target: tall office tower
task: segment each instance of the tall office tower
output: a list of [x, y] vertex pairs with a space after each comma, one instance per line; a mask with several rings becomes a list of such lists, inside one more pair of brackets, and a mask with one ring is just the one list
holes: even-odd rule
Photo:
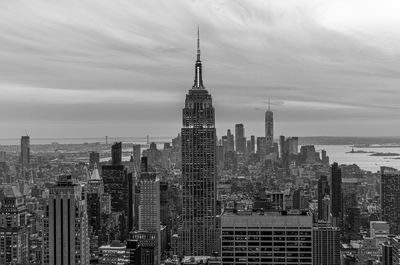
[[301, 146], [300, 151], [301, 159], [303, 163], [306, 163], [311, 164], [316, 162], [316, 155], [315, 146], [313, 145], [307, 145], [305, 146]]
[[229, 147], [228, 138], [227, 136], [222, 136], [221, 139], [221, 143], [223, 147], [224, 153], [228, 152], [229, 151]]
[[333, 218], [334, 224], [334, 225], [339, 226], [341, 226], [342, 210], [342, 183], [341, 170], [336, 162], [332, 164], [331, 169], [331, 191], [330, 195], [331, 201], [331, 213]]
[[279, 143], [280, 155], [281, 160], [283, 159], [284, 155], [284, 150], [285, 140], [285, 136], [281, 135], [279, 139]]
[[382, 216], [382, 220], [388, 222], [390, 226], [390, 233], [396, 235], [400, 234], [400, 203], [399, 205], [400, 197], [400, 172], [395, 169], [387, 167], [381, 167], [381, 202]]
[[244, 136], [245, 134], [244, 128], [243, 124], [236, 124], [235, 127], [235, 142], [236, 152], [239, 153], [245, 153], [246, 145], [246, 141]]
[[160, 264], [161, 254], [160, 250], [161, 246], [160, 221], [160, 181], [156, 174], [148, 172], [147, 157], [143, 157], [141, 161], [143, 170], [140, 175], [139, 182], [140, 189], [139, 202], [139, 230], [154, 233], [156, 241], [155, 250], [154, 264]]
[[270, 104], [268, 104], [268, 109], [265, 113], [265, 134], [267, 149], [267, 154], [269, 154], [272, 152], [273, 148], [273, 113], [270, 109]]
[[[88, 218], [88, 223], [89, 233], [91, 241], [91, 246], [93, 241], [97, 241], [98, 245], [93, 247], [94, 250], [97, 250], [97, 247], [107, 242], [102, 242], [98, 240], [101, 232], [101, 219], [102, 215], [101, 208], [102, 210], [101, 203], [101, 197], [104, 192], [104, 188], [102, 180], [100, 176], [97, 168], [97, 164], [95, 162], [94, 166], [93, 171], [87, 184], [87, 204], [89, 207], [87, 208]], [[91, 247], [91, 253], [93, 252]]]
[[227, 130], [228, 145], [229, 149], [228, 147], [227, 151], [234, 151], [235, 149], [235, 142], [234, 135], [232, 134], [230, 129]]
[[290, 142], [288, 144], [289, 146], [289, 154], [292, 155], [297, 155], [298, 153], [298, 137], [290, 137], [286, 140]]
[[111, 198], [111, 213], [120, 213], [121, 217], [119, 219], [119, 235], [116, 235], [116, 239], [123, 241], [127, 238], [128, 233], [133, 229], [134, 217], [133, 209], [134, 193], [134, 184], [133, 177], [132, 173], [128, 173], [128, 170], [122, 165], [102, 165], [102, 176], [104, 187], [104, 192], [110, 194]]
[[25, 173], [25, 172], [30, 163], [30, 137], [28, 136], [22, 136], [21, 139], [21, 170], [24, 177]]
[[323, 199], [324, 201], [325, 196], [330, 194], [330, 189], [327, 176], [321, 175], [318, 181], [318, 198], [317, 196], [318, 202], [318, 220], [322, 220], [327, 221], [329, 220], [325, 218], [328, 216], [324, 215]]
[[181, 254], [186, 255], [209, 255], [218, 249], [217, 236], [216, 203], [216, 142], [215, 113], [211, 96], [203, 85], [202, 74], [202, 65], [200, 57], [199, 37], [198, 39], [197, 60], [195, 66], [195, 75], [194, 84], [186, 96], [185, 107], [183, 110], [183, 126], [181, 131], [182, 139], [182, 191], [183, 195], [182, 214], [182, 228], [179, 237], [181, 241]]
[[321, 157], [323, 165], [329, 165], [329, 156], [327, 156], [326, 151], [327, 150], [321, 150]]
[[247, 140], [246, 147], [246, 152], [248, 153], [252, 153], [252, 151], [251, 140]]
[[382, 244], [382, 262], [379, 264], [384, 265], [392, 265], [396, 263], [393, 263], [393, 246], [390, 242], [386, 242]]
[[48, 256], [50, 265], [66, 264], [70, 265], [81, 264], [89, 264], [89, 242], [88, 231], [87, 208], [86, 201], [82, 190], [82, 186], [74, 183], [70, 175], [60, 175], [55, 185], [50, 188], [47, 213], [48, 223]]
[[360, 223], [356, 221], [361, 217], [356, 213], [360, 214], [358, 207], [357, 209], [358, 203], [357, 195], [358, 191], [358, 187], [360, 183], [358, 178], [342, 178], [342, 202], [343, 224], [343, 228], [345, 237], [349, 240], [354, 239], [358, 236], [359, 231], [359, 227], [356, 226]]
[[255, 137], [254, 135], [251, 135], [250, 140], [251, 151], [249, 152], [254, 153], [255, 153], [256, 149], [255, 148], [256, 144]]
[[340, 232], [338, 228], [333, 226], [329, 223], [325, 222], [320, 222], [315, 224], [313, 228], [313, 265], [335, 265], [340, 264]]
[[100, 154], [97, 152], [92, 151], [92, 152], [89, 153], [89, 169], [92, 171], [96, 164], [96, 167], [99, 167], [100, 163]]
[[17, 187], [9, 185], [0, 186], [0, 242], [0, 264], [9, 265], [19, 264], [24, 265], [29, 265], [29, 250], [28, 245], [29, 231], [27, 221], [27, 211], [24, 196], [19, 191]]
[[262, 159], [265, 158], [266, 154], [266, 138], [264, 137], [257, 137], [257, 154], [259, 154], [259, 155]]
[[2, 163], [6, 162], [6, 152], [4, 151], [0, 151], [0, 163]]
[[307, 212], [294, 211], [292, 212], [266, 212], [262, 214], [250, 211], [238, 212], [237, 213], [225, 211], [221, 217], [221, 256], [223, 265], [248, 264], [304, 264], [313, 265], [312, 259], [313, 255], [312, 248], [313, 244], [312, 231], [313, 227], [312, 220], [312, 216]]
[[115, 142], [112, 146], [111, 152], [112, 156], [112, 165], [120, 165], [122, 162], [122, 142]]
[[141, 156], [141, 145], [139, 144], [134, 144], [133, 147], [133, 158], [135, 165], [135, 167], [138, 174], [140, 170]]
[[221, 167], [222, 168], [223, 168], [225, 159], [225, 155], [224, 148], [222, 145], [217, 145], [216, 148], [216, 160], [217, 166]]

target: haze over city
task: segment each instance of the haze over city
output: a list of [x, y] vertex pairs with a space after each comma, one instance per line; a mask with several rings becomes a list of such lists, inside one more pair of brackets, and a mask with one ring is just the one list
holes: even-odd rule
[[196, 29], [200, 25], [205, 86], [213, 95], [216, 111], [216, 126], [220, 135], [240, 121], [246, 124], [246, 134], [263, 134], [262, 121], [269, 96], [276, 120], [276, 134], [356, 136], [390, 136], [400, 129], [398, 121], [398, 96], [400, 22], [398, 1], [334, 1], [247, 1], [217, 0], [197, 1], [177, 0], [113, 1], [101, 0], [55, 1], [36, 0], [32, 1], [1, 1], [0, 6], [0, 61], [0, 92], [0, 139], [24, 134], [24, 128], [34, 137], [95, 137], [107, 135], [118, 136], [172, 136], [177, 134], [181, 125], [181, 111], [185, 94], [193, 82], [193, 63], [196, 47]]

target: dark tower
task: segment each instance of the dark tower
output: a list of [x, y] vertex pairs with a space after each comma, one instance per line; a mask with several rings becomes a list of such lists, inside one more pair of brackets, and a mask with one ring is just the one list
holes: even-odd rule
[[202, 67], [200, 56], [199, 38], [198, 36], [197, 49], [197, 58], [195, 66], [195, 77], [193, 85], [186, 96], [185, 105], [183, 112], [183, 126], [181, 131], [182, 139], [182, 188], [183, 192], [182, 227], [180, 233], [181, 246], [180, 255], [192, 255], [197, 256], [206, 255], [210, 255], [218, 249], [216, 234], [216, 141], [215, 114], [211, 96], [205, 88], [202, 79]]
[[112, 146], [112, 151], [111, 149], [112, 157], [112, 165], [120, 165], [122, 161], [122, 143], [120, 142], [115, 142]]
[[342, 212], [342, 183], [341, 170], [336, 162], [332, 164], [331, 171], [331, 213], [333, 218], [336, 218], [337, 222], [341, 220]]
[[267, 154], [269, 154], [272, 152], [273, 148], [273, 113], [270, 109], [270, 101], [268, 101], [268, 109], [265, 113], [265, 133], [267, 148]]
[[[327, 176], [321, 175], [318, 181], [318, 220], [323, 220], [325, 219], [323, 205], [323, 200], [326, 195], [329, 195], [330, 191], [328, 180]], [[327, 221], [329, 220], [324, 220]]]

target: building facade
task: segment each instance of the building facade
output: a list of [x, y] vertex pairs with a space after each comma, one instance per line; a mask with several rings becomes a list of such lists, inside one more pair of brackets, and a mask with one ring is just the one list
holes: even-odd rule
[[314, 224], [313, 231], [313, 265], [335, 265], [340, 264], [340, 232], [338, 227], [334, 227], [328, 222], [321, 222]]
[[27, 222], [27, 211], [24, 196], [19, 191], [17, 187], [9, 185], [4, 186], [0, 186], [0, 204], [1, 202], [0, 210], [0, 264], [9, 265], [14, 265], [18, 264], [25, 265], [29, 265], [29, 253], [28, 244], [29, 232]]
[[89, 241], [88, 230], [87, 207], [82, 186], [77, 184], [73, 183], [70, 175], [62, 175], [58, 177], [57, 184], [50, 188], [50, 192], [49, 197], [47, 213], [48, 223], [48, 256], [50, 265], [62, 264], [69, 265], [75, 265], [80, 264], [84, 265], [89, 264], [90, 260], [89, 255]]
[[186, 96], [185, 105], [183, 112], [183, 126], [181, 131], [182, 143], [182, 190], [183, 194], [180, 236], [181, 243], [180, 255], [209, 255], [214, 251], [218, 249], [217, 239], [216, 218], [216, 144], [215, 113], [211, 96], [205, 88], [203, 84], [202, 75], [202, 65], [200, 57], [199, 37], [198, 40], [197, 58], [195, 66], [195, 77], [193, 85]]
[[266, 145], [267, 151], [266, 149], [267, 154], [271, 153], [273, 149], [273, 140], [274, 142], [273, 135], [274, 137], [273, 132], [274, 128], [273, 127], [273, 113], [270, 109], [270, 104], [268, 104], [268, 109], [265, 113], [265, 131]]
[[312, 237], [313, 226], [312, 221], [312, 216], [307, 212], [296, 211], [292, 213], [284, 212], [267, 212], [263, 213], [245, 212], [236, 212], [238, 213], [225, 212], [221, 217], [221, 252], [222, 264], [230, 265], [241, 264], [313, 264]]
[[382, 216], [382, 220], [388, 222], [390, 227], [390, 234], [400, 235], [400, 203], [399, 205], [400, 197], [400, 172], [396, 169], [385, 167], [381, 167], [381, 202]]

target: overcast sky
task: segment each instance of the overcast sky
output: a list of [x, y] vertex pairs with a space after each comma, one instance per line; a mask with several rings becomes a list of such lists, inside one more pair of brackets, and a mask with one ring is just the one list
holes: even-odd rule
[[234, 128], [234, 123], [244, 123], [247, 134], [264, 135], [264, 114], [267, 98], [271, 97], [275, 121], [275, 135], [328, 135], [363, 136], [398, 135], [400, 130], [400, 1], [396, 0], [346, 0], [278, 0], [134, 0], [25, 0], [2, 0], [0, 6], [0, 138], [19, 137], [27, 129], [31, 137], [77, 137], [120, 136], [173, 136], [180, 131], [185, 94], [193, 84], [197, 26], [200, 25], [204, 83], [214, 99], [218, 135], [225, 134], [227, 128]]

